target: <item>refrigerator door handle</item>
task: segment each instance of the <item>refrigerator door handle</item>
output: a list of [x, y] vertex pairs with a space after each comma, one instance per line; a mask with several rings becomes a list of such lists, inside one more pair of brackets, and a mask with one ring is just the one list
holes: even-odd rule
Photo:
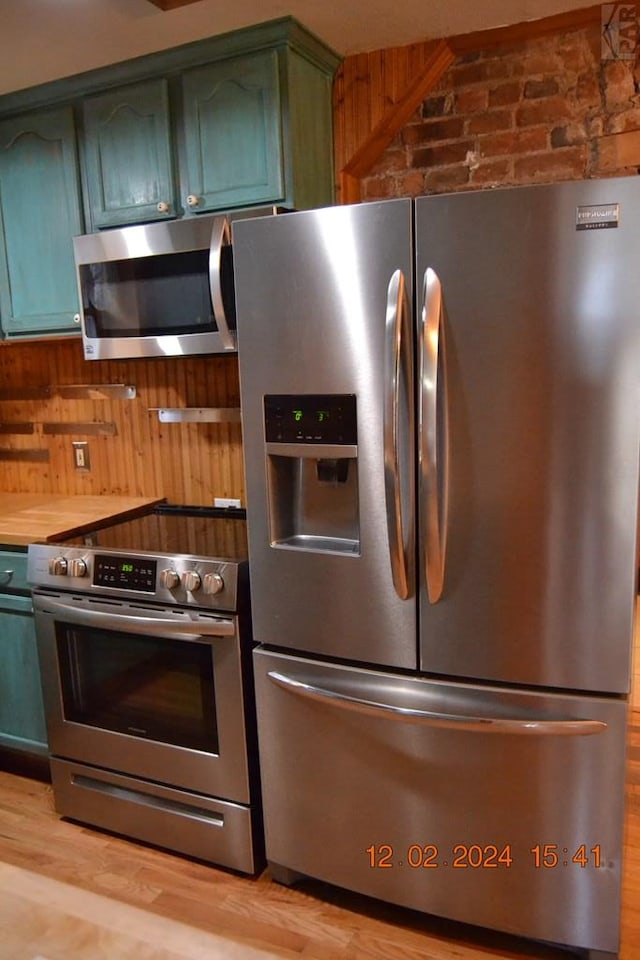
[[356, 697], [295, 679], [275, 671], [270, 671], [267, 676], [274, 684], [299, 696], [316, 701], [329, 701], [340, 708], [368, 716], [381, 716], [401, 722], [472, 732], [526, 735], [585, 736], [602, 733], [608, 725], [603, 721], [584, 719], [547, 719], [532, 717], [527, 719], [460, 715], [406, 708]]
[[[413, 463], [409, 452], [410, 464], [404, 476], [405, 490], [400, 465], [401, 423], [401, 396], [404, 384], [407, 450], [412, 451], [414, 432], [413, 396], [413, 368], [412, 341], [409, 314], [409, 306], [404, 275], [398, 268], [393, 274], [388, 286], [385, 331], [384, 461], [385, 499], [392, 579], [397, 595], [402, 599], [408, 599], [413, 589], [413, 571], [414, 519], [412, 514], [414, 497], [413, 476]], [[405, 537], [405, 520], [407, 532]]]
[[441, 280], [432, 268], [427, 268], [424, 275], [420, 354], [420, 429], [421, 527], [425, 553], [424, 563], [427, 592], [430, 603], [435, 604], [441, 597], [444, 584], [448, 522], [449, 454], [447, 390], [445, 352], [444, 309]]
[[229, 327], [225, 311], [222, 289], [222, 248], [231, 244], [231, 238], [229, 222], [226, 217], [216, 217], [213, 221], [209, 257], [209, 282], [213, 313], [220, 335], [221, 342], [225, 350], [237, 350], [236, 334]]

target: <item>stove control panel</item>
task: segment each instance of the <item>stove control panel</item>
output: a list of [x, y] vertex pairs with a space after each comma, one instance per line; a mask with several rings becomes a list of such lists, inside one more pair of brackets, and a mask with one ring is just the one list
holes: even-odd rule
[[156, 587], [157, 561], [151, 558], [141, 558], [126, 556], [96, 554], [94, 568], [93, 585], [98, 586], [114, 587], [149, 593], [154, 592]]
[[28, 578], [33, 585], [43, 587], [48, 586], [86, 593], [99, 593], [174, 605], [198, 606], [212, 609], [233, 611], [237, 610], [240, 576], [245, 590], [246, 576], [246, 562], [182, 554], [165, 555], [143, 551], [129, 552], [80, 546], [60, 546], [36, 544], [29, 547]]

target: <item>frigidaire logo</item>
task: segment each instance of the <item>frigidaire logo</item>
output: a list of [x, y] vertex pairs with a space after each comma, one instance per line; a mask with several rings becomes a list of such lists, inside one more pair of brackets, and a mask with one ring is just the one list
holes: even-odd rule
[[576, 230], [582, 230], [617, 228], [619, 223], [619, 204], [603, 204], [599, 205], [578, 206], [576, 212]]

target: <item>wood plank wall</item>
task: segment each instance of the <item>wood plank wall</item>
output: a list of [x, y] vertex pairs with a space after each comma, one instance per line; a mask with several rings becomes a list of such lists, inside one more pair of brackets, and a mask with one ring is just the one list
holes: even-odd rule
[[398, 102], [409, 85], [423, 70], [433, 47], [432, 40], [401, 47], [394, 47], [356, 55], [346, 58], [339, 69], [334, 86], [334, 147], [336, 183], [340, 181], [340, 172], [391, 107]]
[[[44, 400], [0, 400], [0, 424], [33, 422], [34, 434], [0, 433], [0, 450], [46, 450], [49, 461], [11, 462], [0, 460], [0, 492], [51, 492], [68, 495], [101, 493], [141, 496], [161, 496], [180, 504], [211, 505], [214, 496], [239, 498], [245, 504], [241, 429], [240, 424], [197, 424], [161, 423], [149, 407], [239, 407], [238, 360], [233, 356], [123, 361], [84, 361], [79, 339], [3, 344], [0, 348], [0, 390], [5, 397], [7, 391], [37, 386], [97, 383], [122, 383], [136, 385], [137, 397], [133, 400], [70, 400], [54, 395]], [[86, 434], [44, 435], [42, 425], [47, 422], [60, 423], [108, 422], [115, 424], [116, 435], [97, 436]], [[91, 468], [88, 472], [75, 470], [71, 444], [73, 440], [88, 440]]]

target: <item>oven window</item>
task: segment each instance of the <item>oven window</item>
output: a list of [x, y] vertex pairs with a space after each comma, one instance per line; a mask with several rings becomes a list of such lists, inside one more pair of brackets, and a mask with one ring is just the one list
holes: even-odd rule
[[75, 722], [156, 741], [217, 754], [218, 747], [212, 650], [207, 644], [164, 639], [57, 623], [56, 630], [65, 718]]

